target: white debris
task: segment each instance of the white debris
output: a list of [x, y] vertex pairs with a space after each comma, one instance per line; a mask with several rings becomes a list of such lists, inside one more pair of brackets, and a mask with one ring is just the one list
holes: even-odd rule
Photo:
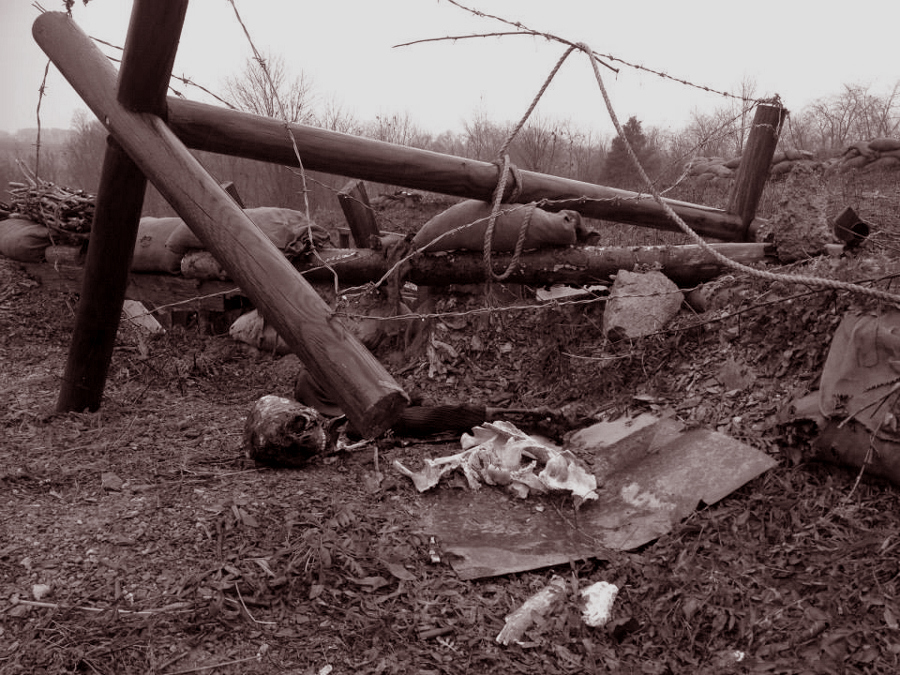
[[605, 625], [611, 617], [612, 608], [619, 589], [616, 585], [601, 581], [582, 589], [580, 593], [584, 603], [584, 607], [582, 617], [585, 624], [592, 627], [599, 627]]
[[[577, 463], [577, 458], [570, 452], [530, 436], [508, 422], [499, 421], [474, 427], [472, 434], [464, 434], [461, 439], [463, 452], [436, 459], [425, 458], [424, 468], [414, 472], [398, 461], [394, 461], [395, 468], [411, 479], [418, 490], [423, 492], [437, 485], [445, 474], [457, 469], [463, 472], [471, 489], [478, 489], [483, 484], [505, 486], [518, 496], [525, 497], [532, 493], [545, 493], [549, 491], [569, 492], [580, 500], [597, 499], [596, 478]], [[539, 463], [545, 466], [539, 473], [534, 473]]]

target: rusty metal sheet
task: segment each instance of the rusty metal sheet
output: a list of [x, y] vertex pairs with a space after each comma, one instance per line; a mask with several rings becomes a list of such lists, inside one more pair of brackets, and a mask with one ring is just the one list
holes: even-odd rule
[[771, 457], [722, 433], [700, 429], [681, 431], [671, 420], [642, 420], [624, 433], [612, 423], [597, 424], [575, 435], [566, 447], [588, 462], [598, 479], [598, 500], [585, 502], [576, 513], [570, 503], [554, 497], [518, 499], [498, 488], [488, 487], [473, 491], [442, 487], [424, 498], [429, 505], [424, 516], [424, 530], [438, 538], [455, 571], [465, 580], [537, 569], [588, 557], [603, 558], [605, 550], [633, 550], [658, 538], [703, 503], [713, 504], [777, 463]]

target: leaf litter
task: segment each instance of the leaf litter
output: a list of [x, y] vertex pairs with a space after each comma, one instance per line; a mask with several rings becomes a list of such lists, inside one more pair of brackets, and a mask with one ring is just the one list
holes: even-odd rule
[[[670, 411], [686, 424], [729, 435], [778, 459], [780, 464], [712, 505], [695, 510], [669, 532], [634, 552], [611, 551], [542, 569], [475, 581], [461, 581], [418, 520], [426, 501], [402, 475], [378, 466], [371, 448], [317, 460], [300, 470], [261, 470], [244, 459], [240, 446], [243, 417], [253, 402], [265, 394], [289, 395], [296, 358], [254, 354], [225, 338], [176, 329], [149, 341], [146, 355], [124, 332], [116, 349], [103, 406], [97, 414], [52, 414], [73, 319], [72, 298], [34, 287], [16, 266], [1, 262], [3, 287], [20, 289], [2, 299], [0, 340], [3, 510], [0, 516], [0, 673], [85, 672], [226, 673], [475, 673], [489, 671], [532, 673], [890, 673], [900, 669], [899, 507], [896, 487], [803, 459], [804, 431], [779, 422], [778, 414], [798, 393], [815, 387], [833, 333], [849, 302], [831, 292], [800, 295], [797, 288], [761, 287], [742, 277], [720, 282], [737, 290], [723, 307], [682, 321], [661, 334], [623, 345], [608, 345], [598, 336], [599, 310], [566, 308], [505, 314], [502, 322], [471, 320], [435, 327], [435, 339], [396, 368], [401, 385], [432, 404], [457, 399], [463, 391], [474, 401], [522, 407], [570, 406], [586, 417]], [[547, 584], [553, 573], [564, 579], [568, 601], [526, 630], [520, 641], [505, 647], [494, 642], [508, 615]], [[579, 590], [602, 580], [619, 588], [609, 622], [588, 628], [576, 599]], [[458, 442], [430, 443], [388, 439], [378, 442], [383, 464], [453, 454]], [[537, 504], [574, 520], [571, 504], [548, 495]], [[484, 301], [462, 293], [444, 299], [463, 311]], [[850, 274], [845, 262], [824, 261], [832, 274]], [[460, 480], [438, 490], [465, 490]]]

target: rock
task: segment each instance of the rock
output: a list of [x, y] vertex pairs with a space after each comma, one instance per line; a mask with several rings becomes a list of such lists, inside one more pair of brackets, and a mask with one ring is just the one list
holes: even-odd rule
[[779, 260], [784, 264], [820, 255], [825, 252], [827, 244], [833, 241], [832, 227], [826, 214], [827, 204], [827, 191], [820, 174], [814, 168], [798, 163], [789, 174], [775, 213], [769, 220], [770, 225]]
[[623, 270], [618, 273], [610, 293], [603, 316], [603, 332], [605, 336], [614, 341], [626, 338], [634, 338], [650, 334], [659, 330], [677, 314], [685, 297], [675, 284], [659, 271], [639, 273]]
[[114, 473], [110, 472], [104, 472], [101, 476], [101, 486], [103, 490], [117, 491], [121, 491], [124, 485], [124, 481]]

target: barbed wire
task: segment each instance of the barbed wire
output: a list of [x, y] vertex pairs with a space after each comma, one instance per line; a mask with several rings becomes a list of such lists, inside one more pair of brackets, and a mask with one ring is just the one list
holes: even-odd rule
[[[191, 86], [202, 91], [232, 110], [237, 110], [236, 106], [209, 89], [184, 75], [180, 76], [172, 73], [170, 78], [181, 82], [187, 86]], [[125, 48], [93, 36], [88, 36], [95, 42], [101, 44], [118, 51], [123, 52]], [[168, 88], [171, 92], [181, 98], [185, 98], [184, 94], [176, 89], [169, 83]], [[121, 59], [106, 55], [109, 60], [115, 63], [121, 63]]]
[[[844, 290], [882, 300], [900, 306], [900, 295], [841, 281], [806, 275], [786, 275], [753, 268], [730, 259], [718, 252], [690, 227], [684, 221], [661, 196], [648, 176], [624, 132], [613, 107], [592, 51], [586, 44], [579, 45], [590, 59], [595, 77], [603, 97], [609, 115], [637, 171], [649, 189], [654, 199], [672, 221], [693, 241], [723, 265], [769, 281], [778, 281], [795, 284], [804, 284], [839, 290]], [[781, 105], [777, 96], [765, 103]]]
[[38, 101], [36, 107], [36, 117], [37, 129], [35, 147], [35, 176], [39, 178], [40, 174], [41, 144], [41, 133], [42, 129], [41, 112], [41, 105], [46, 92], [46, 84], [49, 72], [51, 61], [48, 59], [44, 69], [44, 72], [41, 84], [39, 88], [39, 92]]
[[[672, 76], [664, 72], [633, 63], [611, 54], [603, 54], [591, 51], [590, 55], [598, 60], [600, 64], [618, 74], [619, 70], [602, 60], [604, 59], [620, 63], [633, 69], [649, 73], [658, 77], [707, 92], [747, 102], [758, 103], [765, 99], [757, 99], [739, 96], [735, 94], [692, 82], [688, 80]], [[512, 35], [518, 34], [535, 36], [562, 43], [571, 47], [575, 47], [579, 44], [554, 34], [531, 28], [518, 21], [514, 21], [469, 7], [456, 0], [447, 0], [453, 5], [476, 16], [495, 20], [518, 29]], [[447, 38], [432, 38], [427, 41], [448, 40], [457, 40], [466, 37], [483, 37], [481, 36], [459, 36]], [[414, 41], [400, 46], [408, 46], [422, 41]]]

